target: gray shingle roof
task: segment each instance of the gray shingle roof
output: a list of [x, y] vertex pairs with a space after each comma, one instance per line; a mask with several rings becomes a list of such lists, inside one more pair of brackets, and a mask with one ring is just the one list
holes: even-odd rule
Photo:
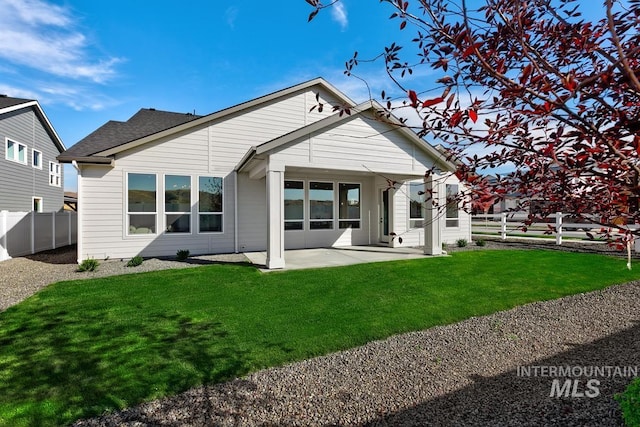
[[179, 113], [163, 111], [152, 109], [141, 109], [125, 122], [117, 121], [109, 121], [58, 156], [60, 160], [81, 157], [88, 157], [103, 151], [129, 142], [179, 125], [201, 117], [190, 113]]
[[15, 98], [3, 95], [0, 95], [0, 110], [5, 108], [10, 107], [17, 105], [32, 102], [34, 101], [29, 99]]

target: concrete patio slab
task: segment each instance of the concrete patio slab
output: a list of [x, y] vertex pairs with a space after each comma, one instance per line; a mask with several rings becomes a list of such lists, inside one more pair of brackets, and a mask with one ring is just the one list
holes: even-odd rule
[[[285, 270], [330, 267], [375, 262], [390, 261], [407, 259], [422, 258], [426, 256], [421, 248], [394, 248], [378, 246], [348, 246], [346, 247], [340, 247], [309, 249], [289, 250], [285, 251]], [[266, 252], [249, 252], [244, 255], [254, 264], [260, 267], [266, 272], [280, 270], [269, 270], [265, 268], [266, 262]]]

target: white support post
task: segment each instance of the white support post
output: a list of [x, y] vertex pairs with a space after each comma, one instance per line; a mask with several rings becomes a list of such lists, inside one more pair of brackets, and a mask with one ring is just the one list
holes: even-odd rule
[[267, 248], [266, 267], [269, 269], [281, 269], [285, 267], [284, 252], [284, 165], [274, 165], [270, 160], [266, 170], [267, 216]]
[[442, 239], [441, 226], [442, 216], [439, 211], [445, 206], [442, 203], [442, 192], [438, 180], [439, 176], [432, 173], [424, 179], [425, 195], [432, 194], [433, 199], [429, 205], [425, 206], [424, 237], [425, 242], [424, 251], [424, 255], [442, 255]]
[[7, 234], [8, 234], [8, 210], [0, 211], [0, 262], [12, 258], [9, 256], [7, 244], [8, 240]]
[[500, 233], [501, 237], [502, 240], [506, 240], [507, 236], [507, 215], [504, 211], [502, 214], [501, 212], [501, 229]]
[[563, 229], [563, 215], [561, 212], [557, 212], [556, 215], [556, 245], [562, 245]]

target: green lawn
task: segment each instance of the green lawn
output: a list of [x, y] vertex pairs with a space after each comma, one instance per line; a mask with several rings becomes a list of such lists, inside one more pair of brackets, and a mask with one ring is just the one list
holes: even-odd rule
[[0, 314], [0, 425], [58, 425], [182, 391], [201, 384], [219, 382], [260, 369], [344, 349], [406, 331], [419, 330], [509, 308], [532, 301], [549, 299], [597, 289], [640, 278], [640, 268], [628, 272], [625, 259], [552, 251], [511, 251], [465, 251], [446, 257], [263, 274], [248, 265], [218, 265], [53, 284], [22, 303]]

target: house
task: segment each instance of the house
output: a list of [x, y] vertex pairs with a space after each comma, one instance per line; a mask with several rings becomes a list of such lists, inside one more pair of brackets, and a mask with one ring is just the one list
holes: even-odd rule
[[16, 212], [51, 212], [63, 210], [63, 180], [62, 167], [56, 157], [66, 149], [38, 102], [34, 100], [16, 98], [0, 95], [0, 174], [0, 211], [4, 210]]
[[[456, 193], [461, 185], [451, 173], [455, 167], [441, 153], [394, 119], [382, 120], [377, 113], [381, 107], [372, 101], [357, 105], [325, 80], [317, 78], [205, 116], [143, 109], [125, 122], [110, 121], [58, 156], [59, 161], [72, 163], [78, 171], [78, 260], [89, 258], [129, 258], [135, 256], [171, 256], [181, 249], [187, 249], [193, 254], [257, 251], [267, 251], [267, 268], [283, 268], [285, 249], [378, 244], [393, 246], [425, 245], [425, 253], [441, 253], [441, 242], [471, 237], [469, 216], [456, 205], [448, 205], [446, 213], [424, 208], [410, 197], [426, 185], [434, 188], [444, 204], [446, 192]], [[319, 102], [328, 105], [340, 104], [349, 107], [349, 114], [311, 108]], [[427, 168], [442, 171], [426, 183], [423, 177]]]

